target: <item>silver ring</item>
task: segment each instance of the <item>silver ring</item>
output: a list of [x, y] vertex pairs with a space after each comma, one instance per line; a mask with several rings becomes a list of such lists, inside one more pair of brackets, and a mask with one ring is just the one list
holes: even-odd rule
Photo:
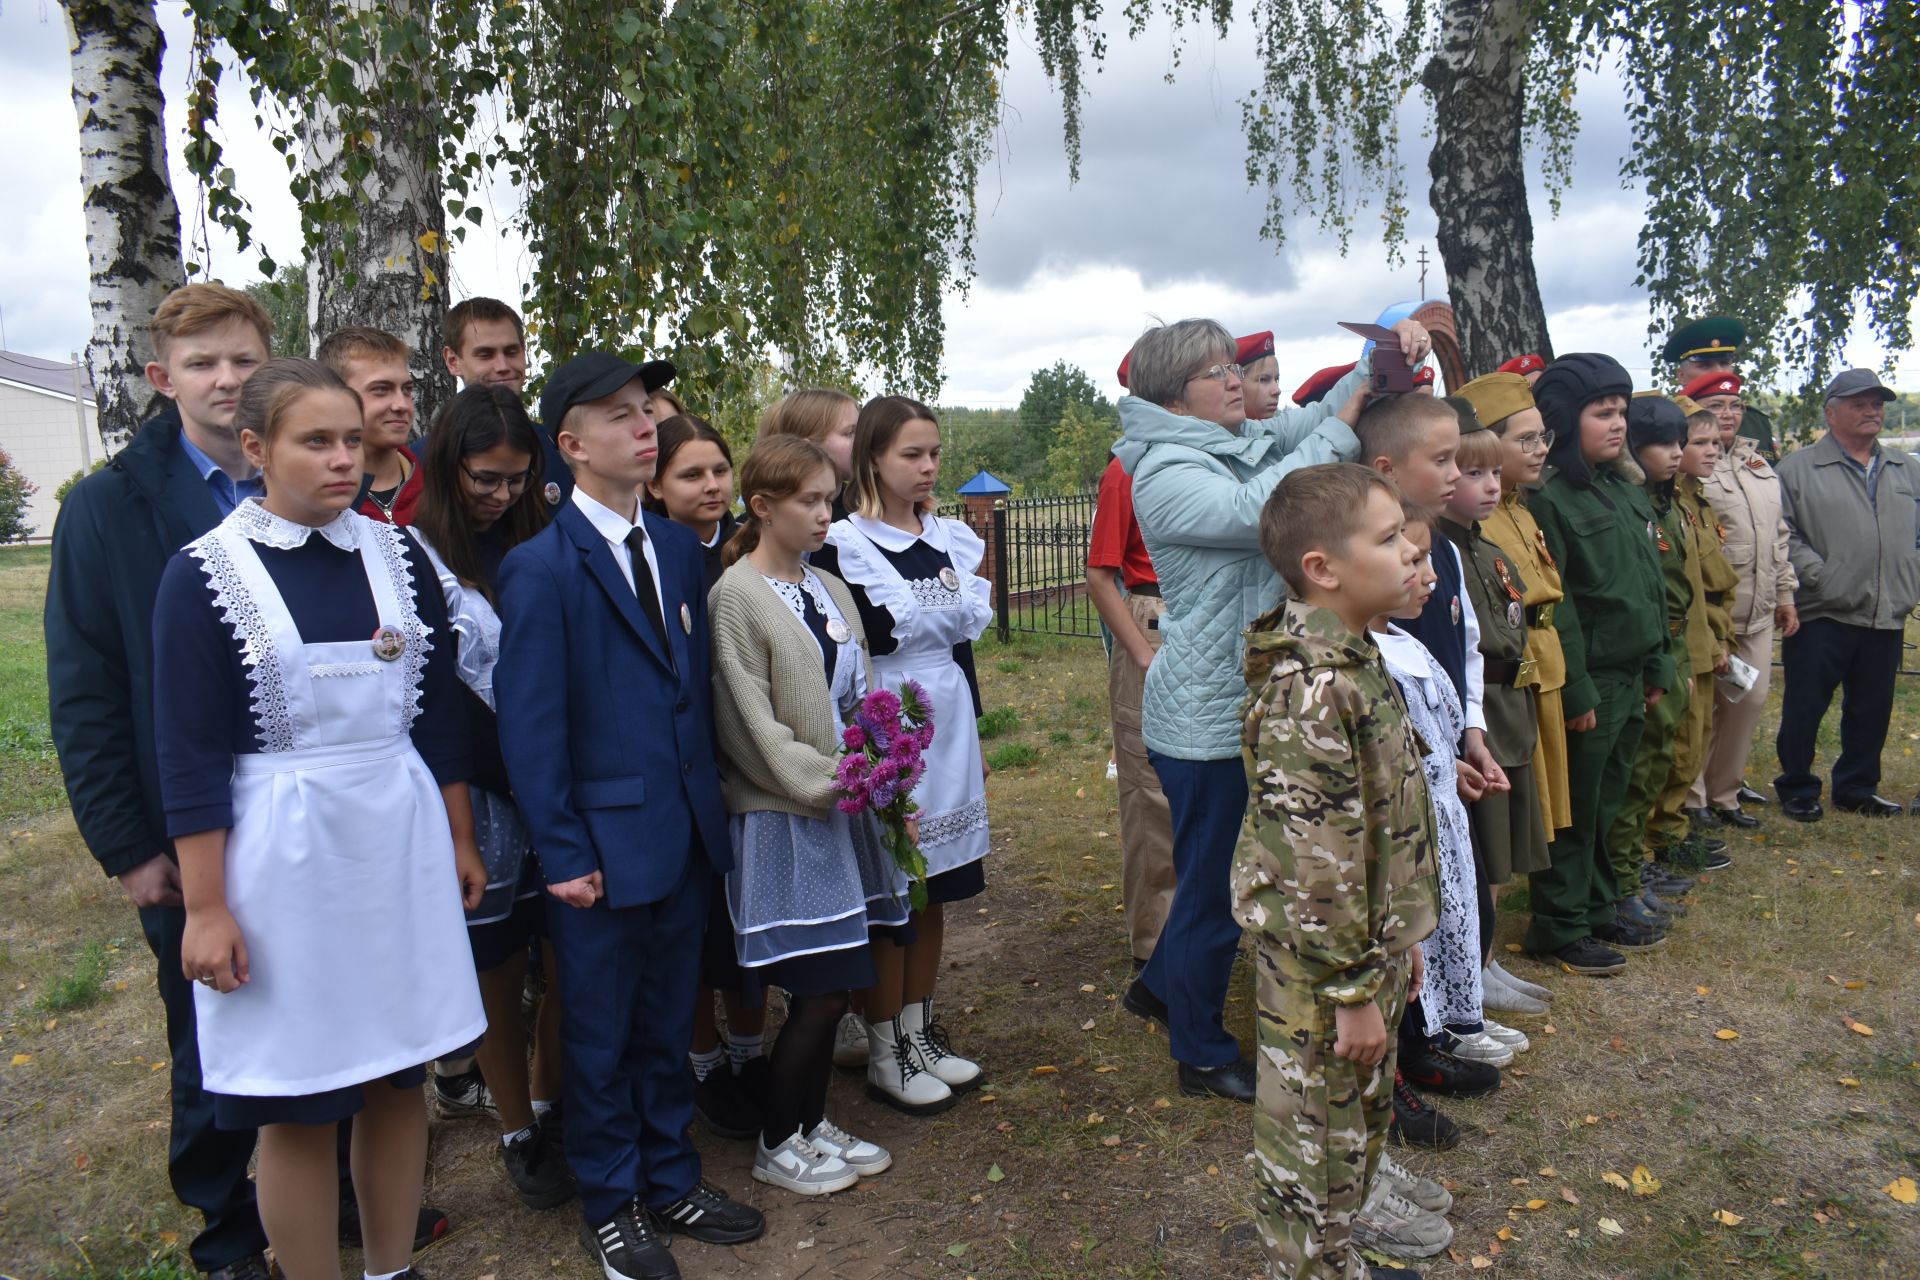
[[197, 981], [209, 987], [214, 987], [216, 984], [216, 979], [209, 975], [200, 977]]

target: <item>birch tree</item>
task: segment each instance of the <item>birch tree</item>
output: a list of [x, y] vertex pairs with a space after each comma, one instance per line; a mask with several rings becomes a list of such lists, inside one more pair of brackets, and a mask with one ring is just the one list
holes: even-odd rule
[[142, 371], [153, 354], [147, 322], [166, 294], [184, 282], [179, 214], [170, 182], [164, 135], [160, 70], [164, 41], [150, 0], [65, 0], [63, 7], [69, 32], [73, 99], [78, 120], [82, 202], [88, 250], [92, 330], [83, 359], [96, 396], [100, 435], [110, 450], [126, 442], [137, 428], [152, 393]]

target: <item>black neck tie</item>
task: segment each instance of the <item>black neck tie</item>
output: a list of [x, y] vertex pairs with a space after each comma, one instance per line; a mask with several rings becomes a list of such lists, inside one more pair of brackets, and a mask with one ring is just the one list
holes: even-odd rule
[[639, 603], [670, 661], [672, 652], [665, 627], [660, 596], [645, 551], [647, 540], [643, 530], [636, 526], [628, 535], [626, 542], [630, 552], [632, 576]]

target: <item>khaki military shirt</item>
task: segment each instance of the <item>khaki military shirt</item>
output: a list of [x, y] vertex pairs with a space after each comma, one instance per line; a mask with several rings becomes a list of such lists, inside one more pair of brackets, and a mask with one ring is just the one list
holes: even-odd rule
[[1564, 599], [1559, 570], [1548, 549], [1544, 534], [1517, 490], [1504, 493], [1499, 507], [1481, 526], [1482, 534], [1509, 557], [1525, 583], [1524, 598], [1528, 628], [1527, 657], [1533, 665], [1531, 686], [1544, 693], [1559, 690], [1566, 682], [1566, 663], [1554, 621], [1554, 609]]
[[1775, 472], [1750, 439], [1737, 438], [1732, 449], [1723, 454], [1713, 473], [1703, 484], [1705, 495], [1714, 508], [1723, 537], [1723, 553], [1739, 579], [1728, 610], [1737, 636], [1771, 628], [1775, 608], [1793, 602], [1799, 579], [1788, 557], [1788, 527], [1784, 519], [1780, 484]]

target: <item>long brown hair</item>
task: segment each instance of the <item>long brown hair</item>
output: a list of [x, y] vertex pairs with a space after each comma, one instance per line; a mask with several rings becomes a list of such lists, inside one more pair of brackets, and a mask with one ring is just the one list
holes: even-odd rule
[[759, 495], [775, 502], [792, 496], [823, 466], [832, 471], [832, 460], [822, 447], [799, 436], [777, 435], [761, 440], [750, 452], [739, 470], [739, 494], [745, 510], [739, 526], [722, 550], [722, 565], [728, 568], [757, 547], [762, 532], [761, 523], [752, 506], [752, 498]]
[[841, 391], [824, 388], [806, 388], [789, 394], [767, 408], [758, 422], [758, 439], [764, 441], [779, 435], [794, 435], [819, 444], [838, 426], [845, 408], [859, 405], [853, 397]]
[[342, 393], [355, 401], [356, 413], [360, 411], [360, 397], [329, 367], [317, 361], [299, 357], [278, 357], [265, 361], [243, 384], [232, 423], [236, 439], [242, 431], [250, 431], [265, 444], [270, 444], [288, 409], [308, 393], [318, 391]]
[[503, 386], [470, 386], [453, 397], [439, 413], [429, 433], [420, 461], [423, 487], [414, 522], [463, 585], [479, 591], [492, 602], [494, 593], [484, 577], [475, 529], [465, 499], [465, 459], [503, 444], [530, 457], [528, 483], [496, 521], [510, 549], [536, 535], [548, 522], [549, 514], [541, 494], [545, 457], [542, 441], [517, 394]]
[[[889, 448], [904, 426], [911, 421], [926, 420], [938, 427], [938, 419], [933, 410], [921, 402], [902, 396], [877, 396], [860, 410], [855, 430], [852, 458], [852, 471], [848, 488], [848, 508], [863, 516], [878, 519], [882, 512], [883, 500], [876, 459]], [[930, 495], [920, 508], [923, 513], [935, 510], [934, 498]]]

